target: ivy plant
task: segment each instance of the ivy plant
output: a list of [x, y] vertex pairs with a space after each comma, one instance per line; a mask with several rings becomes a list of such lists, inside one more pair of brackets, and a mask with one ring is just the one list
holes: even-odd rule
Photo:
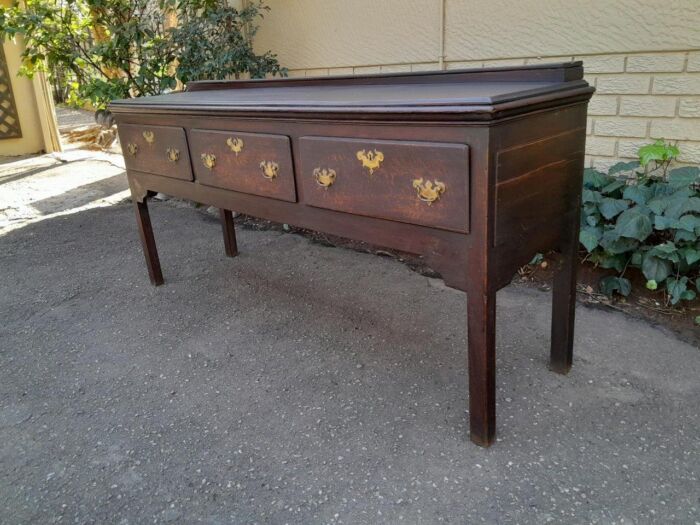
[[[700, 167], [682, 167], [670, 170], [670, 164], [679, 154], [678, 147], [659, 141], [639, 149], [640, 162], [617, 163], [606, 174], [592, 168], [584, 171], [580, 241], [587, 252], [585, 259], [601, 267], [614, 270], [616, 274], [601, 279], [600, 290], [608, 295], [616, 293], [627, 297], [633, 287], [626, 275], [629, 268], [636, 268], [645, 275], [647, 289], [663, 291], [667, 304], [677, 304], [681, 301], [694, 299], [700, 291]], [[620, 176], [631, 171], [632, 177]]]

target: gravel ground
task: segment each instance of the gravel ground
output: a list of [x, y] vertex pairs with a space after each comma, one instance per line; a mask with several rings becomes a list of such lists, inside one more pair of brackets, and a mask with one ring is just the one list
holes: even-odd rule
[[0, 239], [0, 523], [297, 523], [699, 523], [700, 419], [700, 351], [661, 330], [619, 314], [578, 307], [574, 370], [566, 378], [547, 371], [550, 293], [507, 286], [498, 296], [498, 442], [490, 449], [475, 447], [467, 438], [465, 297], [393, 260], [315, 243], [299, 235], [239, 228], [239, 257], [225, 258], [219, 223], [208, 214], [167, 201], [150, 206], [167, 284], [157, 289], [149, 285], [130, 205], [105, 203], [100, 207], [36, 211], [37, 217], [13, 223]]

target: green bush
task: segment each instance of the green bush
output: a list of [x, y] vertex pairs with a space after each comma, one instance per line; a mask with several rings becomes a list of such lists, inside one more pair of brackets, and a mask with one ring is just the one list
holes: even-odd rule
[[[87, 101], [97, 108], [104, 108], [112, 99], [156, 95], [176, 88], [177, 80], [218, 79], [245, 74], [255, 77], [286, 74], [286, 70], [280, 66], [275, 55], [269, 52], [258, 55], [253, 51], [253, 38], [257, 30], [257, 23], [268, 9], [261, 0], [248, 2], [240, 9], [232, 7], [224, 0], [14, 0], [10, 7], [0, 6], [0, 42], [22, 36], [25, 44], [19, 73], [29, 77], [38, 71], [46, 72], [65, 100], [72, 105], [81, 106]], [[166, 27], [166, 13], [174, 14], [180, 20], [177, 28]]]
[[603, 278], [600, 283], [601, 292], [611, 295], [615, 292], [627, 297], [631, 291], [631, 281], [624, 276], [630, 267], [640, 269], [647, 280], [647, 289], [663, 291], [666, 304], [676, 304], [683, 300], [693, 300], [700, 291], [700, 167], [668, 168], [680, 152], [677, 147], [660, 140], [639, 150], [640, 162], [620, 163], [612, 167], [607, 174], [590, 168], [584, 171], [580, 241], [588, 253], [585, 259], [603, 268], [614, 269], [617, 274]]

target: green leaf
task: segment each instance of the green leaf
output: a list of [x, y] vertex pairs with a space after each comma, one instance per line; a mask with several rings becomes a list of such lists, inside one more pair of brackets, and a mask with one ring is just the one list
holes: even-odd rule
[[625, 255], [614, 255], [603, 252], [594, 252], [591, 256], [591, 261], [605, 269], [614, 269], [618, 272], [622, 272], [628, 259]]
[[666, 217], [662, 215], [654, 215], [654, 228], [657, 230], [664, 230], [672, 228], [678, 228], [678, 220]]
[[685, 203], [682, 209], [682, 213], [690, 213], [694, 212], [696, 213], [700, 213], [700, 197], [691, 197], [685, 201]]
[[628, 185], [625, 189], [623, 193], [623, 198], [630, 200], [636, 203], [641, 205], [646, 204], [649, 199], [651, 195], [650, 187], [639, 185]]
[[588, 168], [584, 170], [583, 182], [586, 187], [590, 189], [596, 189], [598, 190], [610, 183], [613, 179], [613, 178], [592, 168]]
[[625, 297], [629, 295], [631, 291], [631, 282], [626, 278], [614, 276], [609, 276], [602, 279], [599, 284], [599, 287], [602, 293], [608, 296], [612, 296], [613, 292], [617, 292]]
[[617, 234], [623, 237], [627, 237], [636, 239], [642, 242], [652, 231], [652, 226], [650, 218], [636, 209], [632, 208], [624, 211], [619, 216], [616, 221], [615, 230]]
[[601, 192], [604, 194], [609, 194], [625, 186], [626, 186], [626, 182], [624, 180], [618, 179], [617, 179], [602, 188]]
[[674, 242], [678, 243], [681, 242], [690, 242], [695, 241], [697, 237], [694, 232], [690, 232], [685, 230], [680, 229], [676, 231], [674, 237]]
[[634, 170], [640, 166], [640, 162], [636, 161], [630, 161], [628, 162], [619, 162], [614, 165], [609, 169], [608, 174], [611, 175], [621, 172]]
[[673, 267], [671, 262], [666, 259], [664, 259], [648, 254], [644, 258], [642, 264], [642, 271], [647, 280], [653, 280], [659, 283], [664, 281], [672, 273]]
[[675, 305], [682, 299], [688, 298], [687, 289], [688, 278], [684, 276], [678, 279], [668, 279], [666, 287], [671, 299], [671, 303]]
[[605, 249], [607, 253], [614, 254], [622, 254], [636, 249], [639, 243], [636, 239], [618, 236], [614, 230], [607, 230], [604, 234], [599, 244]]
[[579, 240], [582, 245], [586, 248], [589, 253], [593, 251], [597, 247], [599, 242], [602, 237], [603, 233], [602, 228], [589, 226], [581, 229], [579, 236]]
[[585, 188], [582, 191], [582, 203], [593, 203], [598, 204], [601, 200], [602, 196], [600, 192]]
[[641, 166], [647, 166], [650, 162], [655, 161], [661, 163], [676, 158], [680, 152], [677, 147], [670, 144], [666, 144], [663, 140], [658, 140], [654, 143], [641, 147], [638, 152]]
[[668, 203], [664, 210], [663, 214], [668, 217], [676, 218], [677, 220], [681, 216], [689, 198], [694, 194], [689, 188], [683, 188], [676, 191], [668, 197]]
[[677, 248], [673, 242], [666, 242], [653, 247], [649, 253], [656, 255], [663, 256], [669, 256], [677, 252]]
[[654, 280], [648, 280], [646, 283], [646, 288], [653, 291], [657, 289], [658, 287], [658, 285], [656, 281]]
[[629, 207], [629, 202], [625, 200], [606, 197], [603, 197], [598, 207], [602, 215], [607, 219], [611, 219]]
[[693, 265], [695, 262], [700, 261], [700, 251], [693, 248], [684, 248], [680, 250], [688, 265]]
[[668, 179], [670, 185], [674, 187], [681, 187], [688, 186], [700, 181], [700, 167], [680, 167], [682, 168], [677, 168], [669, 172]]
[[671, 202], [670, 196], [666, 195], [660, 195], [662, 196], [655, 197], [648, 201], [648, 206], [654, 213], [658, 215], [662, 215], [665, 210]]
[[688, 214], [683, 216], [677, 221], [678, 225], [677, 228], [685, 230], [691, 232], [696, 232], [696, 230], [700, 230], [700, 217]]

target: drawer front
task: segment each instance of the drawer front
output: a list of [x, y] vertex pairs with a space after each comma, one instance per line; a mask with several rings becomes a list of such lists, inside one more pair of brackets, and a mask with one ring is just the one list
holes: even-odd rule
[[134, 170], [186, 180], [192, 180], [192, 173], [185, 132], [182, 128], [172, 127], [124, 124], [119, 124], [118, 130], [126, 167]]
[[467, 233], [469, 229], [469, 149], [467, 145], [459, 144], [311, 137], [301, 137], [300, 142], [301, 172], [299, 176], [303, 189], [303, 200], [308, 205], [361, 215]]
[[216, 187], [293, 202], [297, 201], [289, 137], [280, 135], [241, 133], [236, 131], [219, 131], [195, 129], [189, 132], [189, 137], [196, 180], [203, 184]]

